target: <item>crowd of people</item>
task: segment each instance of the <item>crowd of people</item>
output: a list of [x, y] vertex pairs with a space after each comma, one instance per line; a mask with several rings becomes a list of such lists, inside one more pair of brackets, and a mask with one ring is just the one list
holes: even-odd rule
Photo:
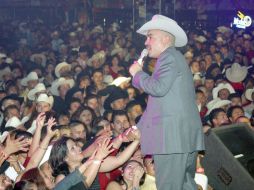
[[[121, 28], [116, 22], [104, 28], [100, 26], [88, 26], [77, 23], [63, 23], [53, 26], [49, 26], [41, 20], [36, 20], [32, 22], [23, 22], [13, 21], [8, 25], [1, 25], [0, 64], [0, 75], [1, 87], [0, 91], [1, 119], [0, 179], [0, 189], [60, 189], [104, 189], [108, 190], [155, 189], [155, 171], [152, 155], [143, 155], [140, 148], [140, 132], [136, 125], [146, 107], [147, 99], [147, 94], [131, 85], [131, 76], [128, 71], [131, 64], [138, 59], [139, 55], [131, 28]], [[188, 41], [187, 46], [181, 49], [191, 70], [196, 91], [196, 104], [199, 110], [204, 129], [219, 127], [223, 125], [244, 122], [252, 129], [254, 125], [254, 77], [253, 73], [254, 55], [254, 31], [234, 30], [223, 25], [211, 31], [203, 29], [187, 29]], [[153, 73], [155, 59], [146, 58], [144, 62], [145, 71], [149, 74]], [[197, 160], [197, 172], [201, 173], [205, 172]], [[154, 139], [148, 139], [152, 145]]]

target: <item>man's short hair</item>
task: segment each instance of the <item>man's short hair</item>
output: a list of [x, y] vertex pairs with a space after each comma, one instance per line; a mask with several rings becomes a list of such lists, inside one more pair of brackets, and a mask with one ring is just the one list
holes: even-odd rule
[[220, 108], [216, 108], [214, 109], [210, 112], [209, 117], [210, 122], [212, 125], [213, 126], [214, 126], [213, 119], [217, 118], [218, 114], [222, 112], [226, 113], [224, 109]]

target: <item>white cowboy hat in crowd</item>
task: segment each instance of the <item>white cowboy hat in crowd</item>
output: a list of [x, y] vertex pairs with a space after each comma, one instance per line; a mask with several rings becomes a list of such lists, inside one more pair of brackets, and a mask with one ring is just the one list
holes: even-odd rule
[[73, 79], [66, 79], [62, 77], [58, 79], [54, 81], [53, 81], [52, 85], [50, 89], [51, 93], [56, 96], [59, 96], [59, 92], [58, 90], [59, 86], [63, 85], [64, 84], [69, 84], [69, 85], [71, 89], [73, 87], [75, 82], [74, 81]]
[[8, 58], [7, 57], [7, 55], [3, 53], [0, 53], [0, 59]]
[[25, 77], [21, 80], [21, 85], [23, 86], [27, 86], [28, 84], [27, 85], [28, 81], [37, 80], [39, 80], [38, 76], [36, 72], [33, 71], [31, 72]]
[[4, 76], [12, 73], [10, 67], [6, 66], [8, 67], [3, 68], [5, 69], [0, 70], [0, 80], [3, 80]]
[[228, 105], [232, 102], [228, 100], [221, 100], [220, 98], [216, 98], [207, 103], [207, 106], [208, 110], [206, 114], [207, 115], [209, 115], [211, 111], [217, 108], [224, 107], [222, 106]]
[[5, 63], [10, 64], [14, 63], [13, 62], [13, 59], [9, 57], [7, 57], [5, 61]]
[[188, 40], [187, 41], [187, 36], [183, 29], [177, 24], [177, 22], [165, 16], [161, 15], [154, 15], [151, 20], [146, 23], [140, 28], [137, 31], [137, 33], [139, 33], [143, 35], [147, 35], [148, 31], [151, 30], [158, 29], [156, 30], [161, 30], [167, 32], [171, 34], [175, 37], [175, 46], [177, 47], [181, 47], [186, 45]]
[[12, 127], [16, 128], [19, 127], [19, 126], [24, 124], [18, 117], [14, 116], [9, 119], [8, 120], [5, 125], [5, 128]]
[[119, 47], [114, 49], [111, 51], [111, 56], [117, 55], [119, 53], [124, 51], [124, 49]]
[[228, 89], [228, 90], [230, 94], [235, 93], [235, 91], [233, 87], [232, 88], [231, 84], [227, 83], [219, 83], [221, 84], [217, 84], [219, 85], [212, 90], [213, 98], [214, 99], [216, 99], [218, 96], [219, 91], [223, 89]]
[[62, 62], [58, 64], [55, 69], [55, 74], [57, 78], [60, 78], [61, 76], [60, 71], [61, 73], [61, 68], [62, 70], [65, 66], [66, 68], [67, 66], [68, 70], [71, 70], [71, 65], [66, 62]]
[[113, 81], [113, 77], [110, 75], [104, 75], [103, 78], [103, 82], [107, 84], [111, 84]]
[[43, 102], [45, 102], [49, 104], [51, 108], [52, 108], [54, 101], [54, 100], [53, 96], [48, 96], [47, 94], [43, 93], [44, 94], [40, 94], [36, 100], [36, 103]]
[[102, 65], [104, 63], [106, 59], [106, 55], [105, 51], [100, 51], [96, 53], [87, 61], [87, 65], [92, 66], [92, 62], [95, 60], [98, 60]]
[[253, 101], [252, 96], [252, 95], [254, 92], [254, 88], [250, 89], [248, 89], [245, 91], [245, 95], [246, 99], [250, 100], [248, 101]]
[[118, 77], [110, 84], [112, 85], [119, 86], [123, 83], [127, 83], [130, 82], [131, 78], [132, 77]]
[[246, 77], [248, 73], [248, 70], [246, 66], [242, 66], [238, 63], [233, 63], [231, 67], [226, 70], [226, 77], [229, 81], [234, 82], [239, 82], [243, 81]]
[[34, 88], [29, 91], [27, 95], [28, 99], [33, 101], [34, 99], [35, 101], [35, 97], [36, 93], [42, 92], [47, 90], [46, 89], [46, 88], [44, 84], [42, 83], [38, 83]]
[[38, 54], [33, 54], [30, 56], [30, 60], [33, 62], [34, 62], [36, 58], [40, 58], [42, 60], [41, 64], [43, 65], [41, 66], [46, 66], [46, 63], [47, 59], [45, 55], [41, 53], [36, 53]]
[[208, 40], [203, 36], [199, 36], [195, 38], [196, 41], [202, 43], [206, 42]]

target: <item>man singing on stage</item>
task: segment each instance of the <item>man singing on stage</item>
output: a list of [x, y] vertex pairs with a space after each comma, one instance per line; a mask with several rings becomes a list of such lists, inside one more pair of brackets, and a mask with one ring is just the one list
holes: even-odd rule
[[133, 85], [137, 88], [141, 89], [146, 92], [149, 96], [147, 107], [137, 126], [141, 131], [141, 147], [143, 154], [149, 155], [153, 155], [155, 163], [156, 183], [158, 190], [192, 190], [197, 189], [194, 178], [196, 167], [196, 160], [198, 151], [204, 150], [204, 145], [202, 127], [199, 115], [198, 109], [195, 103], [195, 95], [192, 75], [183, 55], [174, 48], [187, 45], [187, 38], [186, 34], [180, 26], [173, 20], [167, 17], [160, 15], [155, 15], [151, 20], [143, 25], [137, 32], [148, 37], [145, 42], [149, 57], [157, 59], [153, 74], [151, 76], [142, 71], [142, 64], [136, 62], [130, 67], [129, 71], [133, 78]]

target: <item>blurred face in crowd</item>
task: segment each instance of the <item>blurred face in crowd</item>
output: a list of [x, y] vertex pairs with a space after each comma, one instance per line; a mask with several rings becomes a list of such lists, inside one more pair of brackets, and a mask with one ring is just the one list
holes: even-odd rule
[[114, 110], [121, 110], [125, 109], [126, 105], [126, 100], [123, 98], [119, 98], [121, 99], [118, 99], [112, 102], [111, 104], [111, 108]]
[[193, 61], [191, 64], [191, 69], [192, 73], [195, 73], [200, 72], [200, 66], [198, 61]]
[[77, 163], [82, 161], [83, 158], [81, 148], [72, 140], [68, 140], [67, 142], [67, 146], [68, 152], [65, 159], [68, 164], [68, 165], [72, 165], [73, 163]]
[[150, 30], [149, 32], [148, 30], [147, 38], [145, 42], [145, 45], [148, 51], [149, 57], [156, 58], [158, 58], [163, 51], [169, 46], [172, 39], [170, 37], [168, 33], [160, 30]]
[[228, 119], [230, 119], [232, 123], [235, 123], [238, 117], [239, 118], [240, 116], [244, 116], [244, 114], [243, 110], [239, 108], [235, 108], [232, 112], [232, 116]]
[[196, 95], [196, 101], [197, 105], [201, 105], [201, 107], [204, 107], [206, 104], [206, 98], [204, 93], [198, 92]]
[[136, 117], [141, 115], [143, 112], [141, 105], [137, 104], [138, 105], [134, 105], [129, 111], [128, 109], [128, 115], [131, 120], [135, 120]]
[[36, 105], [36, 109], [38, 113], [50, 111], [51, 109], [51, 107], [49, 103], [45, 102], [38, 102]]
[[80, 118], [79, 118], [81, 122], [88, 126], [90, 126], [92, 121], [92, 114], [89, 110], [85, 110], [80, 114]]
[[227, 100], [230, 93], [228, 89], [223, 89], [218, 92], [218, 97], [223, 100]]
[[128, 119], [126, 115], [118, 115], [116, 116], [115, 117], [115, 118], [113, 122], [113, 131], [114, 131], [116, 135], [123, 133], [125, 129], [129, 128], [130, 126]]
[[134, 88], [127, 88], [127, 92], [129, 96], [129, 100], [131, 100], [135, 98], [136, 97], [136, 93]]
[[242, 101], [240, 97], [235, 97], [231, 99], [231, 106], [237, 106], [235, 105], [241, 106], [242, 105]]
[[212, 91], [212, 90], [214, 87], [215, 83], [213, 79], [206, 79], [205, 82], [205, 84], [204, 84], [206, 88], [210, 91]]
[[40, 81], [36, 80], [30, 80], [27, 82], [27, 86], [29, 90], [33, 89], [38, 83]]
[[67, 92], [70, 88], [70, 85], [68, 84], [63, 84], [59, 86], [59, 89], [58, 87], [60, 97], [65, 97], [65, 96]]
[[86, 135], [85, 126], [82, 124], [78, 124], [75, 126], [71, 127], [71, 137], [75, 139], [81, 138], [82, 139], [86, 139]]
[[92, 79], [96, 86], [98, 83], [98, 85], [102, 84], [103, 80], [103, 73], [99, 72], [95, 72], [92, 77]]
[[219, 112], [215, 118], [213, 119], [214, 127], [218, 127], [224, 124], [228, 124], [229, 121], [227, 116], [225, 112]]

